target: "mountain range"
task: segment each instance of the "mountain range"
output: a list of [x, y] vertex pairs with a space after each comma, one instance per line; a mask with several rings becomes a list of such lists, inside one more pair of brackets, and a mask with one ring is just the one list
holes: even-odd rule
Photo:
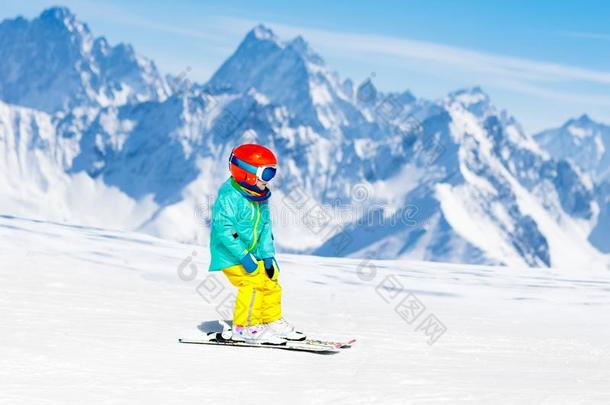
[[0, 210], [8, 214], [150, 233], [160, 237], [206, 244], [210, 210], [218, 185], [227, 178], [227, 157], [235, 145], [249, 141], [265, 144], [277, 153], [280, 163], [279, 177], [273, 186], [272, 205], [276, 242], [280, 250], [330, 256], [405, 258], [438, 261], [551, 267], [608, 268], [610, 247], [610, 128], [584, 116], [533, 136], [525, 132], [515, 118], [495, 107], [486, 93], [477, 87], [458, 90], [437, 101], [418, 98], [409, 91], [381, 92], [370, 78], [357, 85], [333, 72], [301, 36], [285, 42], [264, 25], [255, 26], [207, 83], [183, 84], [179, 78], [162, 75], [153, 62], [137, 54], [129, 44], [110, 45], [103, 37], [97, 37], [66, 8], [54, 7], [30, 21], [20, 17], [0, 23], [0, 168]]

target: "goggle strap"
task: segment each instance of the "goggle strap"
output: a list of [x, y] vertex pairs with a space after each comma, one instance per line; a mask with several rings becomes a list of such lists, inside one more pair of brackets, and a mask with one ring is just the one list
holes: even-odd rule
[[255, 175], [257, 174], [257, 167], [237, 158], [236, 156], [232, 154], [230, 159], [231, 163], [232, 163], [245, 170]]

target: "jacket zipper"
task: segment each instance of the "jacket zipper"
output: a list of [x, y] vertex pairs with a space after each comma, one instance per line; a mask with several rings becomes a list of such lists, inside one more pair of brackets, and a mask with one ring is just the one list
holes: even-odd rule
[[[254, 224], [253, 236], [253, 240], [252, 244], [248, 250], [251, 251], [255, 246], [257, 242], [258, 237], [257, 232], [257, 228], [259, 223], [260, 217], [260, 207], [258, 203], [257, 202], [256, 207], [257, 213], [256, 220]], [[250, 201], [250, 204], [254, 205], [254, 203]]]

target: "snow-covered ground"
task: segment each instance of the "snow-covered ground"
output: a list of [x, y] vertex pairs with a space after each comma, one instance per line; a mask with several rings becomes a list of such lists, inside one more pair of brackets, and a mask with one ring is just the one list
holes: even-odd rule
[[[356, 346], [332, 356], [281, 351], [187, 345], [177, 343], [179, 336], [192, 337], [214, 326], [214, 321], [223, 315], [223, 301], [231, 291], [221, 274], [207, 274], [208, 248], [166, 241], [143, 235], [0, 216], [0, 305], [3, 317], [0, 327], [0, 404], [91, 404], [110, 403], [203, 404], [232, 401], [247, 403], [350, 403], [454, 403], [585, 404], [610, 402], [610, 274], [579, 269], [566, 270], [487, 267], [404, 261], [364, 261], [289, 255], [279, 256], [286, 318], [318, 338], [359, 338]], [[408, 303], [426, 306], [419, 317], [409, 324], [414, 312], [397, 305], [406, 297]], [[432, 326], [430, 319], [440, 321], [447, 331]]]

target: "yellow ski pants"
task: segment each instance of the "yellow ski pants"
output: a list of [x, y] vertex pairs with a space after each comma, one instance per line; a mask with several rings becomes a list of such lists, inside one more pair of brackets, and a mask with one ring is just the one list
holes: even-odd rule
[[273, 279], [269, 278], [262, 260], [258, 262], [258, 268], [252, 273], [247, 273], [242, 265], [237, 265], [226, 268], [222, 270], [225, 275], [232, 284], [238, 288], [233, 317], [233, 326], [247, 326], [262, 323], [269, 323], [281, 319], [281, 288], [277, 280], [277, 274], [273, 274]]

